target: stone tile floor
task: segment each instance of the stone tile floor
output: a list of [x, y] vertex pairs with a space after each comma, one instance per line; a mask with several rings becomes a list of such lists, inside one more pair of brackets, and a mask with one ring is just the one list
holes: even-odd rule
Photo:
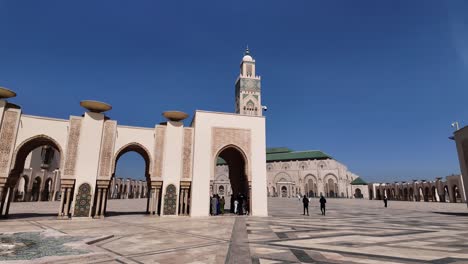
[[28, 203], [16, 203], [11, 206], [12, 219], [0, 221], [0, 261], [6, 263], [216, 263], [468, 263], [468, 208], [463, 204], [418, 203], [412, 202], [389, 202], [389, 208], [384, 208], [381, 201], [338, 199], [328, 199], [326, 217], [320, 214], [317, 199], [312, 199], [309, 216], [303, 216], [300, 200], [291, 198], [269, 198], [269, 217], [247, 217], [223, 216], [196, 218], [184, 217], [152, 217], [141, 214], [145, 206], [145, 200], [110, 200], [108, 208], [112, 216], [101, 220], [89, 219], [55, 220], [53, 215], [59, 205], [52, 202]]

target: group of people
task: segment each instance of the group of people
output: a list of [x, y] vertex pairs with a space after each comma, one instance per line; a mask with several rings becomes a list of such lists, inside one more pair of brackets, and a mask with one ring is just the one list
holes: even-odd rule
[[[302, 201], [303, 202], [304, 210], [303, 215], [310, 215], [309, 214], [308, 206], [310, 201], [309, 198], [306, 197], [306, 195], [304, 195]], [[325, 203], [326, 205], [326, 200], [322, 194], [319, 201], [320, 205], [320, 207], [322, 215], [325, 215], [326, 211]], [[307, 214], [306, 213], [307, 211]]]
[[[309, 212], [308, 207], [310, 200], [304, 195], [302, 199], [304, 211], [303, 214], [304, 215], [309, 215]], [[326, 205], [326, 200], [322, 194], [319, 201], [322, 215], [325, 215], [326, 210], [325, 203]], [[387, 208], [387, 203], [388, 201], [387, 196], [384, 196], [384, 200], [383, 198], [385, 208]], [[306, 213], [307, 211], [307, 214]]]
[[[234, 195], [231, 195], [230, 204], [230, 213], [241, 215], [248, 214], [248, 198], [245, 196], [239, 193], [235, 198]], [[218, 194], [214, 194], [210, 199], [210, 214], [213, 215], [220, 215], [225, 213], [225, 200], [224, 196], [219, 196]]]
[[221, 197], [217, 194], [215, 194], [211, 197], [210, 202], [210, 209], [211, 207], [210, 214], [213, 215], [217, 215], [224, 214], [224, 209], [225, 201], [224, 196]]

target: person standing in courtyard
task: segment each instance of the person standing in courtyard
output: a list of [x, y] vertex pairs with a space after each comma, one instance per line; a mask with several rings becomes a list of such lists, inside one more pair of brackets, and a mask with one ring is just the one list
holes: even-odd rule
[[326, 210], [325, 206], [326, 202], [326, 200], [322, 194], [321, 197], [319, 201], [320, 203], [320, 207], [322, 215], [325, 215]]
[[384, 196], [384, 200], [383, 198], [385, 208], [387, 208], [387, 203], [388, 201], [387, 196]]
[[234, 207], [234, 203], [235, 199], [233, 194], [231, 194], [230, 199], [230, 211], [231, 213], [235, 213]]
[[304, 195], [302, 200], [303, 204], [303, 211], [304, 211], [303, 215], [306, 215], [306, 211], [307, 211], [307, 215], [309, 215], [308, 204], [309, 206], [309, 199], [305, 196], [307, 195]]
[[217, 209], [217, 202], [216, 195], [213, 195], [211, 199], [211, 213], [212, 215], [216, 215]]
[[224, 196], [222, 196], [220, 200], [220, 210], [221, 212], [219, 213], [224, 214], [224, 210], [225, 202]]

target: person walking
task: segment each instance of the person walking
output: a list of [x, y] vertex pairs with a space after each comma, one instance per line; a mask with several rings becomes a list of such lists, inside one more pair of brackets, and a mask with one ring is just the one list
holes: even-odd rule
[[212, 215], [216, 215], [217, 213], [217, 202], [216, 195], [213, 195], [211, 199], [211, 209]]
[[234, 214], [238, 214], [238, 212], [239, 202], [237, 198], [234, 202]]
[[384, 196], [384, 200], [383, 198], [385, 208], [387, 208], [387, 203], [388, 201], [387, 196]]
[[307, 195], [304, 195], [302, 200], [303, 204], [303, 211], [304, 211], [303, 215], [306, 215], [306, 211], [307, 211], [307, 215], [309, 215], [308, 204], [309, 206], [309, 199], [305, 196]]
[[326, 200], [322, 194], [321, 197], [319, 201], [320, 203], [320, 207], [322, 215], [325, 215], [326, 210], [325, 206], [326, 202]]
[[234, 203], [235, 199], [233, 194], [231, 194], [230, 199], [230, 211], [231, 213], [235, 213], [234, 208]]
[[221, 212], [219, 213], [224, 214], [224, 210], [225, 202], [224, 196], [222, 196], [220, 202], [220, 210]]

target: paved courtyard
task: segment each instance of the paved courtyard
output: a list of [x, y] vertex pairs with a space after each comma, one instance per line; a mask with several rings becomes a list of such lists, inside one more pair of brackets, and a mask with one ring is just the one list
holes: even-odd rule
[[55, 220], [53, 216], [58, 205], [50, 202], [11, 204], [12, 219], [0, 221], [0, 260], [9, 263], [24, 263], [30, 261], [37, 263], [468, 263], [468, 208], [463, 204], [417, 203], [389, 201], [389, 208], [384, 208], [381, 201], [337, 199], [328, 199], [326, 216], [320, 215], [317, 198], [312, 200], [309, 216], [302, 216], [301, 204], [298, 199], [269, 198], [270, 218], [223, 216], [198, 218], [180, 217], [153, 217], [142, 215], [146, 200], [115, 200], [109, 202], [109, 210], [112, 216], [102, 220], [85, 219], [65, 220]]

